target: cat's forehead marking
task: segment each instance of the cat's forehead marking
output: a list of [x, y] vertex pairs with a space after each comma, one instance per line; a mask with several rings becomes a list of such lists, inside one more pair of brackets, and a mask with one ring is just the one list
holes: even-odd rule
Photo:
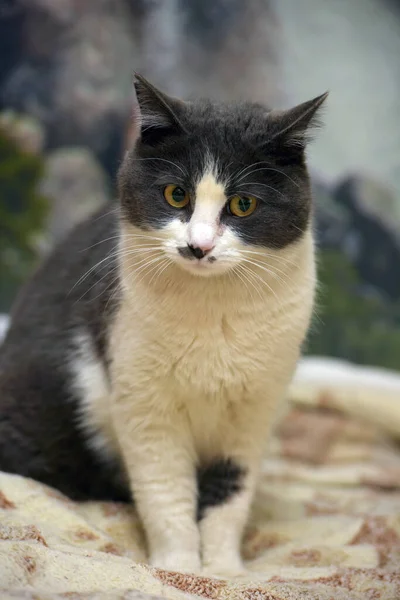
[[208, 160], [202, 174], [197, 183], [195, 190], [195, 202], [196, 208], [198, 211], [201, 207], [214, 213], [217, 215], [225, 204], [227, 199], [225, 191], [225, 187], [222, 182], [218, 179], [217, 174], [218, 171], [215, 162]]
[[198, 202], [221, 205], [220, 204], [225, 204], [226, 198], [224, 185], [217, 180], [215, 174], [212, 172], [205, 172], [198, 183], [195, 191], [196, 203]]

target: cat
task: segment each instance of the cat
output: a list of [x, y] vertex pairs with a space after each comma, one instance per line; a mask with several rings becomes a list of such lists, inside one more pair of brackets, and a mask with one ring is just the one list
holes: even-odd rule
[[150, 564], [164, 569], [229, 575], [243, 571], [240, 544], [268, 435], [282, 406], [311, 319], [316, 283], [310, 185], [305, 156], [309, 134], [327, 94], [285, 111], [270, 111], [258, 103], [221, 104], [207, 100], [184, 101], [166, 95], [137, 74], [133, 118], [137, 137], [121, 163], [118, 179], [119, 204], [103, 209], [78, 226], [51, 254], [18, 296], [0, 356], [0, 469], [42, 481], [76, 500], [134, 501], [146, 534]]

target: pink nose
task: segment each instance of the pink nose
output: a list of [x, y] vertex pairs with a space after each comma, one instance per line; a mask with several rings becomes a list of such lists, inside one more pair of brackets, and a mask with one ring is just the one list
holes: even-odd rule
[[205, 253], [209, 252], [214, 248], [215, 244], [215, 232], [213, 227], [207, 223], [195, 223], [191, 229], [190, 234], [190, 240], [189, 245], [193, 248], [199, 249]]

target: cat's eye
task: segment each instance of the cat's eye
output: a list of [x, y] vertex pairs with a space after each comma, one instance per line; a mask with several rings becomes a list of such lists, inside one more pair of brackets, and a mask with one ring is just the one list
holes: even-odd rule
[[257, 206], [257, 200], [252, 196], [244, 196], [234, 195], [230, 200], [228, 204], [228, 209], [231, 214], [238, 217], [246, 217], [252, 214]]
[[164, 196], [167, 202], [173, 207], [178, 208], [182, 208], [186, 206], [189, 202], [190, 198], [189, 194], [182, 188], [176, 185], [172, 184], [165, 187], [164, 192]]

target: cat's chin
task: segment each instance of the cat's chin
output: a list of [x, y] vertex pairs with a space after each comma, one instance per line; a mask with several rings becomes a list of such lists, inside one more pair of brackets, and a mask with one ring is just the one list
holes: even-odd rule
[[190, 274], [199, 277], [211, 277], [221, 275], [226, 273], [230, 270], [230, 265], [227, 265], [221, 262], [220, 264], [215, 262], [211, 263], [200, 261], [181, 261], [179, 260], [175, 262], [181, 269]]

